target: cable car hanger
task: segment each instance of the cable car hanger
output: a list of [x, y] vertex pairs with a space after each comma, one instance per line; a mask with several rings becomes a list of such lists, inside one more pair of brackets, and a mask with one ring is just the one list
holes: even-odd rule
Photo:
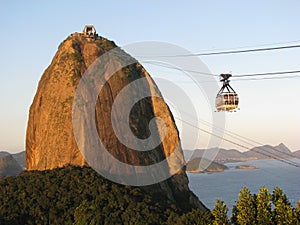
[[220, 82], [224, 82], [223, 83], [222, 87], [218, 93], [218, 95], [224, 92], [225, 88], [228, 92], [228, 93], [232, 93], [230, 92], [236, 93], [232, 87], [231, 87], [229, 83], [230, 82], [229, 78], [233, 75], [229, 74], [220, 74]]

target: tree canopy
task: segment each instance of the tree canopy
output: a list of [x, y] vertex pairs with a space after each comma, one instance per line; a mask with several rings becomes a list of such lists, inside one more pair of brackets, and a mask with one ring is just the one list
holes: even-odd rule
[[120, 185], [103, 178], [89, 167], [82, 167], [68, 166], [63, 168], [41, 171], [34, 171], [24, 172], [15, 177], [7, 177], [0, 179], [0, 224], [105, 224], [184, 224], [187, 219], [191, 221], [208, 221], [211, 215], [196, 209], [186, 213], [176, 205], [165, 196], [163, 194], [152, 196], [146, 193], [143, 189], [136, 187]]
[[238, 225], [264, 224], [279, 225], [284, 224], [289, 225], [300, 224], [300, 199], [294, 209], [281, 188], [276, 187], [271, 194], [266, 187], [262, 187], [257, 194], [253, 194], [245, 187], [241, 189], [236, 204], [233, 208], [230, 221], [227, 214], [229, 209], [224, 201], [218, 199], [212, 212], [204, 212], [198, 209], [193, 209], [189, 211], [185, 211], [162, 194], [151, 196], [141, 188], [117, 184], [103, 178], [89, 167], [68, 166], [51, 170], [23, 172], [15, 177], [7, 177], [0, 179], [0, 224], [73, 224], [78, 225], [97, 224], [125, 224], [132, 225], [136, 224], [197, 225], [227, 225], [231, 224]]

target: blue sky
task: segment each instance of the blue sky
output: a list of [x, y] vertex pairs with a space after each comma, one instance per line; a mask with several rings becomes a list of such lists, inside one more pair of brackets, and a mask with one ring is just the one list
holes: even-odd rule
[[[85, 24], [94, 24], [99, 34], [114, 41], [120, 46], [135, 42], [152, 40], [172, 43], [182, 47], [192, 52], [205, 52], [236, 49], [242, 47], [256, 47], [271, 44], [291, 42], [295, 44], [300, 44], [299, 15], [300, 2], [296, 0], [290, 1], [167, 1], [72, 1], [1, 1], [0, 6], [1, 42], [0, 63], [1, 67], [0, 84], [0, 102], [1, 106], [0, 117], [0, 150], [8, 150], [12, 152], [16, 152], [24, 149], [26, 127], [29, 108], [36, 90], [38, 82], [43, 72], [50, 63], [60, 43], [71, 33], [82, 30]], [[300, 143], [297, 138], [300, 131], [300, 121], [298, 101], [300, 94], [300, 78], [281, 80], [239, 81], [231, 82], [241, 98], [240, 111], [234, 114], [227, 115], [226, 129], [233, 131], [263, 143], [275, 145], [283, 142], [293, 150], [300, 150]], [[213, 56], [200, 58], [214, 74], [229, 72], [236, 74], [256, 73], [278, 71], [300, 70], [300, 49], [287, 50], [259, 53]], [[156, 68], [148, 68], [158, 74], [151, 74], [155, 77], [164, 76]], [[188, 148], [189, 137], [182, 137], [184, 143]], [[234, 147], [223, 143], [226, 148]], [[206, 146], [202, 142], [197, 147]]]

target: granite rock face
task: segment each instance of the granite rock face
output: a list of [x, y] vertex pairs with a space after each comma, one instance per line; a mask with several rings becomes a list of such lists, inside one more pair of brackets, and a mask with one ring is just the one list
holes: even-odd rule
[[[163, 192], [172, 200], [181, 204], [187, 208], [197, 208], [206, 209], [193, 193], [188, 189], [188, 181], [184, 167], [185, 163], [176, 126], [172, 115], [167, 105], [161, 96], [157, 86], [144, 68], [138, 63], [134, 63], [118, 71], [105, 83], [98, 96], [95, 111], [96, 125], [99, 138], [111, 155], [120, 161], [134, 165], [150, 165], [160, 162], [173, 153], [175, 147], [180, 146], [173, 160], [169, 162], [169, 172], [173, 174], [173, 169], [179, 165], [183, 168], [177, 171], [175, 175], [164, 181], [144, 188], [150, 192]], [[106, 52], [116, 47], [114, 43], [102, 37], [88, 38], [81, 34], [75, 33], [66, 39], [59, 47], [51, 63], [42, 76], [30, 110], [26, 138], [26, 170], [45, 170], [60, 167], [69, 164], [80, 166], [87, 165], [86, 160], [79, 150], [74, 136], [72, 124], [72, 110], [75, 92], [80, 80], [84, 73], [97, 58]], [[111, 120], [111, 112], [114, 101], [123, 88], [132, 82], [141, 78], [146, 78], [147, 82], [130, 90], [129, 94], [120, 98], [123, 105], [127, 104], [128, 99], [141, 91], [146, 90], [160, 97], [147, 97], [137, 102], [130, 111], [129, 122], [132, 133], [139, 139], [145, 139], [150, 136], [149, 123], [154, 117], [158, 117], [164, 121], [164, 131], [158, 122], [155, 126], [159, 134], [165, 132], [160, 144], [150, 151], [138, 151], [129, 148], [121, 142], [115, 134]], [[125, 116], [120, 105], [117, 116]], [[105, 73], [98, 73], [101, 78]], [[89, 139], [83, 142], [88, 143]], [[105, 163], [105, 159], [100, 162]], [[110, 69], [105, 67], [102, 69]]]

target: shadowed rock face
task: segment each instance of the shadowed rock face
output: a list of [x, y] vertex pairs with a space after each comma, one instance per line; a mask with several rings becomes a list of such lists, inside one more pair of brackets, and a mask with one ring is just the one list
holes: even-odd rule
[[[81, 78], [89, 66], [100, 56], [107, 51], [116, 47], [114, 43], [101, 37], [91, 40], [76, 34], [68, 38], [61, 44], [50, 65], [44, 73], [39, 83], [37, 92], [30, 108], [26, 139], [26, 164], [27, 170], [45, 170], [63, 166], [69, 164], [80, 166], [87, 164], [76, 143], [72, 126], [72, 109], [75, 92]], [[120, 91], [127, 85], [140, 78], [146, 78], [147, 83], [142, 86], [137, 86], [130, 91], [129, 95], [122, 97], [121, 102], [125, 105], [129, 98], [143, 90], [147, 90], [157, 96], [161, 95], [156, 85], [144, 68], [137, 62], [115, 73], [106, 83], [99, 93], [95, 111], [96, 125], [99, 137], [109, 153], [122, 162], [134, 165], [150, 165], [160, 162], [172, 153], [177, 145], [180, 148], [173, 161], [168, 162], [169, 172], [173, 174], [174, 167], [185, 165], [177, 129], [170, 111], [162, 97], [148, 97], [137, 102], [131, 110], [129, 120], [130, 128], [133, 134], [140, 139], [148, 138], [151, 134], [149, 128], [149, 121], [155, 117], [161, 118], [165, 122], [166, 131], [161, 144], [149, 151], [137, 151], [129, 148], [122, 144], [116, 136], [112, 126], [111, 113], [113, 103]], [[183, 207], [189, 208], [193, 207], [206, 209], [188, 187], [188, 180], [184, 170], [179, 170], [177, 174], [165, 181], [144, 188], [152, 193], [163, 191], [171, 200], [181, 203]], [[158, 122], [155, 127], [160, 135], [163, 131], [162, 128]], [[117, 113], [120, 118], [123, 114], [121, 104]], [[89, 133], [85, 133], [87, 138], [83, 143], [88, 143]], [[101, 163], [105, 164], [106, 160], [101, 159]], [[99, 76], [106, 76], [100, 71]], [[113, 165], [107, 165], [108, 168]], [[85, 130], [82, 132], [90, 132]]]

